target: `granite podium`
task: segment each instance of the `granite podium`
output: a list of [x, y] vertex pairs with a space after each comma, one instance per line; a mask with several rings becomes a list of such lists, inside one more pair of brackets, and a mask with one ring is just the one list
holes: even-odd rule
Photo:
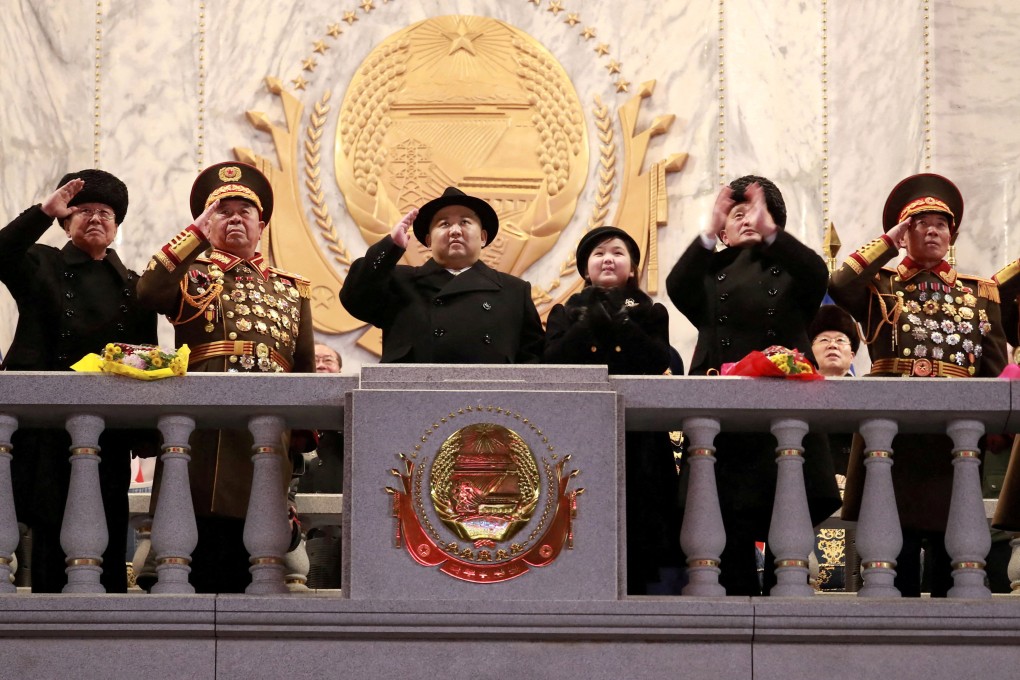
[[360, 387], [347, 396], [344, 510], [345, 518], [343, 591], [355, 600], [617, 600], [621, 593], [622, 535], [622, 413], [603, 367], [380, 365], [363, 367]]

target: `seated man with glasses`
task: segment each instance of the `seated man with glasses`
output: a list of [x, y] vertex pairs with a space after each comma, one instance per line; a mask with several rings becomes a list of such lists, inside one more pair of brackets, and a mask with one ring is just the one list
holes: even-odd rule
[[850, 375], [850, 369], [859, 347], [860, 338], [857, 325], [852, 316], [838, 305], [822, 305], [808, 329], [808, 335], [812, 340], [812, 352], [818, 365], [819, 371], [826, 377], [839, 377]]

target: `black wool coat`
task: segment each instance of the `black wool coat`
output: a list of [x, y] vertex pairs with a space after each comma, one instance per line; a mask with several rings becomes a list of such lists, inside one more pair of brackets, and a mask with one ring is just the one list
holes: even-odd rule
[[[690, 374], [701, 374], [739, 360], [751, 352], [776, 345], [799, 350], [814, 362], [807, 330], [826, 292], [828, 270], [821, 256], [781, 229], [772, 243], [717, 251], [705, 248], [699, 237], [690, 245], [667, 277], [667, 291], [671, 300], [699, 331]], [[776, 439], [769, 433], [745, 433], [721, 432], [716, 438], [716, 477], [724, 519], [737, 518], [762, 540], [766, 539], [774, 501], [777, 472], [775, 461]], [[826, 435], [809, 432], [804, 441], [804, 477], [812, 523], [818, 524], [841, 505]], [[686, 495], [682, 481], [681, 496]]]
[[383, 333], [382, 363], [447, 363], [456, 364], [489, 363], [493, 364], [537, 362], [542, 357], [544, 335], [540, 318], [532, 300], [530, 284], [516, 277], [496, 271], [479, 261], [456, 277], [431, 259], [419, 268], [396, 264], [405, 252], [387, 236], [367, 250], [366, 255], [353, 263], [339, 295], [341, 303], [354, 317], [380, 328]]
[[[5, 370], [42, 371], [66, 371], [87, 353], [101, 354], [106, 343], [116, 341], [137, 344], [157, 343], [156, 314], [136, 305], [137, 274], [127, 269], [112, 249], [103, 260], [95, 260], [69, 242], [61, 249], [35, 243], [54, 222], [38, 205], [30, 208], [0, 231], [0, 277], [17, 303], [19, 315], [15, 336], [4, 363]], [[12, 472], [17, 517], [34, 529], [32, 576], [33, 592], [59, 592], [66, 580], [59, 534], [69, 484], [70, 466], [67, 460], [70, 437], [64, 430], [21, 429], [14, 433]], [[135, 443], [145, 442], [150, 450], [155, 448], [157, 433], [107, 430], [100, 436], [100, 485], [110, 538], [104, 558], [102, 581], [108, 592], [126, 591], [125, 557], [128, 516], [127, 494], [130, 478], [130, 451]]]

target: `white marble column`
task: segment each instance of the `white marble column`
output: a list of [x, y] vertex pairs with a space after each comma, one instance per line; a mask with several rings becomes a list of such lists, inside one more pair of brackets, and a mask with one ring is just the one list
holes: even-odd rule
[[777, 441], [777, 481], [768, 541], [775, 558], [777, 583], [768, 594], [775, 596], [813, 596], [814, 590], [808, 583], [809, 562], [807, 556], [813, 552], [814, 539], [804, 482], [803, 466], [804, 462], [802, 441], [809, 428], [806, 422], [794, 419], [777, 419], [771, 423], [771, 430]]
[[991, 546], [991, 537], [984, 507], [980, 477], [979, 440], [985, 429], [983, 423], [978, 420], [951, 420], [947, 427], [947, 434], [953, 439], [953, 484], [945, 542], [945, 546], [951, 560], [954, 585], [948, 592], [949, 598], [991, 598], [991, 591], [985, 584], [985, 565]]
[[168, 415], [159, 417], [159, 428], [163, 436], [161, 461], [163, 465], [157, 505], [152, 524], [151, 539], [156, 561], [157, 582], [152, 588], [152, 593], [165, 594], [188, 594], [196, 592], [189, 582], [191, 556], [197, 544], [198, 534], [191, 494], [188, 468], [190, 457], [189, 439], [195, 427], [194, 418], [181, 415]]
[[1015, 535], [1010, 541], [1011, 555], [1007, 568], [1007, 575], [1010, 581], [1011, 595], [1020, 595], [1020, 536]]
[[857, 532], [857, 546], [861, 559], [861, 572], [864, 583], [858, 595], [862, 597], [900, 597], [900, 593], [894, 585], [896, 560], [902, 547], [902, 535], [892, 482], [892, 442], [898, 430], [897, 422], [887, 419], [870, 419], [862, 422], [859, 431], [865, 441], [865, 465], [866, 473]]
[[18, 425], [17, 418], [0, 413], [0, 593], [12, 593], [17, 591], [11, 580], [13, 554], [16, 549], [20, 538], [14, 505], [11, 472], [12, 449], [11, 438]]
[[303, 537], [296, 548], [285, 555], [284, 560], [285, 583], [290, 592], [308, 592], [307, 578], [310, 567], [309, 557], [307, 553], [306, 542]]
[[[66, 421], [66, 428], [71, 438], [71, 475], [61, 529], [60, 544], [66, 555], [68, 581], [62, 593], [104, 593], [105, 589], [100, 580], [102, 569], [102, 556], [109, 542], [108, 528], [102, 501], [98, 466], [100, 461], [98, 440], [105, 427], [104, 419], [97, 415], [82, 414], [69, 416]], [[108, 565], [108, 568], [125, 568], [121, 565]]]
[[253, 466], [253, 477], [243, 536], [245, 546], [250, 554], [252, 581], [246, 589], [248, 594], [276, 594], [288, 592], [284, 579], [284, 569], [283, 558], [289, 544], [290, 533], [284, 487], [281, 439], [285, 424], [283, 418], [276, 416], [255, 416], [249, 420], [249, 427], [254, 439], [252, 460]]
[[683, 595], [702, 596], [725, 596], [725, 590], [719, 583], [721, 553], [725, 546], [725, 533], [714, 472], [715, 458], [714, 440], [720, 429], [719, 421], [712, 418], [686, 418], [683, 423], [683, 431], [691, 443], [686, 453], [689, 462], [687, 494], [680, 540], [687, 559], [688, 571], [688, 583], [682, 590]]

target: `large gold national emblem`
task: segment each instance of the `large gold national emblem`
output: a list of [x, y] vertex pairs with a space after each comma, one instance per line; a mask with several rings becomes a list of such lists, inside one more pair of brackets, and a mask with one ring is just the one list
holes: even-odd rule
[[[481, 252], [487, 265], [531, 280], [534, 300], [542, 316], [582, 286], [569, 246], [565, 262], [535, 267], [579, 217], [586, 225], [571, 231], [571, 244], [586, 230], [606, 224], [614, 201], [617, 209], [610, 223], [629, 231], [639, 245], [647, 291], [658, 291], [658, 229], [667, 222], [666, 174], [682, 169], [687, 154], [675, 154], [658, 161], [645, 160], [651, 138], [669, 131], [675, 116], [657, 116], [643, 129], [637, 124], [642, 101], [654, 92], [655, 80], [633, 84], [623, 77], [621, 64], [610, 56], [610, 46], [595, 39], [596, 27], [582, 25], [574, 14], [555, 30], [577, 32], [582, 41], [594, 41], [590, 59], [609, 61], [602, 65], [616, 93], [628, 96], [615, 113], [604, 99], [603, 68], [580, 67], [570, 74], [546, 46], [510, 22], [482, 16], [437, 16], [404, 27], [398, 4], [364, 1], [307, 43], [312, 47], [287, 88], [279, 77], [266, 77], [267, 88], [282, 102], [284, 122], [274, 124], [265, 112], [246, 112], [254, 128], [271, 135], [278, 161], [235, 147], [235, 156], [262, 169], [273, 185], [277, 207], [261, 248], [278, 267], [301, 274], [312, 281], [313, 320], [317, 330], [333, 334], [365, 331], [365, 323], [348, 315], [337, 295], [353, 259], [389, 232], [402, 215], [453, 186], [489, 201], [501, 219], [497, 239]], [[378, 19], [390, 32], [384, 39], [368, 38], [364, 21]], [[429, 253], [415, 241], [403, 258], [408, 264], [421, 264]], [[378, 353], [381, 335], [369, 327], [357, 344]], [[574, 83], [579, 79], [592, 94], [588, 119]], [[344, 84], [342, 98], [333, 96], [337, 80]], [[552, 6], [537, 17], [555, 17]], [[528, 11], [523, 4], [511, 14]]]
[[[501, 271], [520, 274], [547, 252], [571, 218], [587, 176], [588, 144], [582, 107], [567, 75], [555, 58], [526, 34], [501, 21], [483, 17], [445, 16], [420, 22], [389, 37], [370, 53], [352, 80], [340, 110], [335, 159], [337, 178], [349, 211], [369, 244], [385, 236], [405, 212], [441, 194], [448, 185], [489, 201], [500, 217], [500, 233], [481, 255], [487, 264]], [[427, 260], [429, 251], [420, 244], [406, 255], [414, 265]]]
[[[578, 472], [563, 473], [570, 456], [537, 458], [523, 438], [514, 430], [493, 422], [478, 422], [459, 428], [447, 437], [430, 462], [427, 456], [399, 454], [405, 469], [390, 471], [402, 481], [401, 489], [386, 488], [394, 497], [393, 510], [397, 520], [396, 547], [404, 546], [414, 560], [424, 566], [439, 566], [441, 572], [462, 580], [480, 583], [499, 583], [525, 574], [530, 568], [551, 564], [564, 548], [573, 548], [572, 520], [576, 516], [577, 500], [584, 488], [568, 490], [568, 482]], [[514, 413], [517, 424], [532, 429], [546, 446], [549, 440], [526, 418]], [[489, 409], [492, 414], [510, 416], [508, 411]], [[428, 428], [422, 441], [439, 430]], [[459, 409], [461, 416], [476, 409]], [[443, 419], [448, 423], [457, 413]]]

